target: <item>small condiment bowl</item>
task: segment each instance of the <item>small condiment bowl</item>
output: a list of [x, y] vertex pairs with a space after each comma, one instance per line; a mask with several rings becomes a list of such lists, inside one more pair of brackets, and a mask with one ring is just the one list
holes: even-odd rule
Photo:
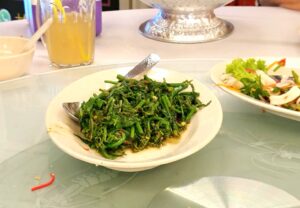
[[17, 52], [17, 51], [29, 41], [29, 39], [20, 37], [10, 36], [0, 36], [0, 81], [1, 81], [14, 78], [21, 76], [25, 74], [29, 71], [32, 61], [33, 56], [34, 54], [35, 48], [33, 45], [29, 50], [25, 50], [27, 51], [21, 53]]

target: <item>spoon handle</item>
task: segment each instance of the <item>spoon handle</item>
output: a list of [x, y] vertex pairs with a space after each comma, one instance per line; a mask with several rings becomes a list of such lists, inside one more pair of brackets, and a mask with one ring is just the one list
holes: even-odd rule
[[[155, 65], [159, 62], [160, 58], [158, 55], [154, 54], [150, 54], [143, 60], [139, 63], [124, 76], [127, 78], [133, 78], [139, 75], [139, 76], [144, 74], [148, 71]], [[62, 104], [62, 105], [65, 111], [73, 121], [78, 122], [79, 122], [78, 116], [78, 112], [82, 103], [80, 102], [66, 102]]]
[[20, 52], [24, 52], [30, 49], [41, 36], [45, 33], [52, 23], [53, 19], [51, 18], [49, 18], [34, 34], [26, 44], [22, 48]]
[[131, 70], [124, 76], [127, 78], [133, 78], [138, 75], [142, 75], [144, 74], [148, 71], [155, 65], [159, 62], [160, 58], [157, 54], [151, 54], [149, 55], [139, 63]]

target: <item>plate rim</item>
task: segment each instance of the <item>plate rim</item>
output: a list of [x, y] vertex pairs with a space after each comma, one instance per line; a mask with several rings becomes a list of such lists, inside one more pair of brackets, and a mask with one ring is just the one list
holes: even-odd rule
[[[176, 161], [187, 157], [193, 154], [198, 151], [204, 147], [215, 138], [219, 131], [222, 125], [223, 117], [223, 112], [222, 107], [220, 102], [214, 93], [197, 79], [178, 71], [158, 67], [154, 67], [155, 70], [160, 70], [168, 72], [174, 74], [181, 75], [184, 79], [189, 78], [193, 78], [193, 81], [197, 83], [201, 89], [206, 91], [209, 95], [212, 102], [214, 102], [216, 114], [215, 122], [212, 130], [207, 135], [205, 143], [199, 143], [188, 151], [184, 151], [183, 153], [161, 158], [157, 160], [130, 162], [123, 161], [109, 160], [103, 157], [98, 153], [101, 158], [93, 158], [87, 155], [83, 155], [74, 150], [70, 148], [63, 148], [64, 145], [58, 141], [59, 140], [50, 134], [55, 132], [48, 132], [50, 139], [54, 142], [56, 146], [64, 152], [71, 156], [75, 158], [92, 164], [99, 165], [109, 168], [132, 169], [146, 168], [158, 166]], [[48, 120], [51, 108], [51, 107], [60, 96], [66, 88], [70, 88], [74, 83], [80, 82], [88, 77], [96, 76], [101, 73], [109, 71], [117, 76], [118, 72], [117, 71], [121, 69], [125, 69], [127, 70], [131, 68], [131, 66], [127, 66], [125, 67], [118, 67], [106, 70], [102, 70], [85, 76], [79, 79], [72, 82], [66, 86], [52, 99], [47, 108], [45, 119], [47, 130], [50, 126], [49, 121]]]

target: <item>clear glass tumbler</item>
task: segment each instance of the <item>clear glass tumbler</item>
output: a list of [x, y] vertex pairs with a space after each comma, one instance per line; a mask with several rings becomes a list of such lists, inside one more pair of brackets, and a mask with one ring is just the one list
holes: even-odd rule
[[40, 0], [40, 16], [43, 23], [52, 17], [52, 24], [43, 37], [47, 47], [49, 57], [52, 64], [58, 68], [69, 67], [92, 64], [94, 58], [95, 36], [95, 0]]

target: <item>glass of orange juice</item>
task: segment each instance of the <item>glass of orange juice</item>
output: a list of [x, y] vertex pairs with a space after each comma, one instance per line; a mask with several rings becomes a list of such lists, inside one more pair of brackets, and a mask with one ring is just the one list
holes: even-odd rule
[[46, 44], [50, 60], [53, 65], [60, 68], [92, 64], [94, 57], [95, 33], [95, 0], [40, 0], [40, 8], [42, 22], [46, 21], [50, 18], [52, 18], [52, 24], [44, 35], [43, 39]]

